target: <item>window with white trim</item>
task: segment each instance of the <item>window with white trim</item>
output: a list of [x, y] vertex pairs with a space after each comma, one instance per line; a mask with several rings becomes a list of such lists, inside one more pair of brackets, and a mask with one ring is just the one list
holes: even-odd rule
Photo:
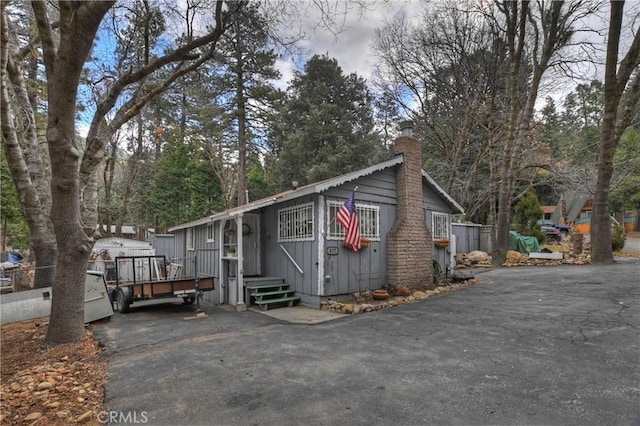
[[186, 244], [187, 250], [194, 250], [195, 246], [195, 234], [194, 229], [192, 226], [191, 228], [187, 228], [186, 233]]
[[[361, 238], [365, 238], [376, 241], [380, 241], [379, 218], [380, 207], [375, 205], [361, 204], [356, 204], [356, 212], [358, 216], [360, 234]], [[344, 203], [333, 201], [327, 201], [328, 220], [329, 226], [327, 238], [331, 240], [340, 240], [345, 238], [345, 230], [336, 220], [337, 213]]]
[[431, 231], [433, 240], [449, 239], [450, 237], [449, 233], [450, 225], [450, 216], [448, 213], [436, 212], [432, 212], [431, 215], [432, 222]]
[[305, 241], [310, 241], [314, 239], [314, 211], [313, 202], [281, 209], [278, 210], [278, 242]]
[[207, 243], [210, 243], [215, 242], [215, 227], [213, 223], [209, 223], [211, 224], [207, 224]]

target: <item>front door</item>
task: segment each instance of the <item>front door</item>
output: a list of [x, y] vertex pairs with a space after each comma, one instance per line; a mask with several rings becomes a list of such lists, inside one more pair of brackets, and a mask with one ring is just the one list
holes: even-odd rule
[[244, 276], [256, 276], [261, 274], [260, 243], [260, 215], [256, 214], [245, 214], [243, 217], [242, 236], [243, 246], [243, 260]]

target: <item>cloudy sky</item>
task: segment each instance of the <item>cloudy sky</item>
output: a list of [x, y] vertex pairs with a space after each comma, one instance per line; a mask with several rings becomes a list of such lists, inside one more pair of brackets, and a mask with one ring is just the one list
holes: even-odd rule
[[[344, 31], [335, 35], [318, 24], [320, 14], [314, 4], [332, 5], [337, 6], [355, 3], [347, 0], [294, 0], [294, 4], [302, 5], [304, 19], [301, 24], [309, 38], [300, 44], [307, 51], [307, 56], [289, 57], [279, 61], [278, 66], [283, 76], [278, 84], [279, 88], [285, 88], [287, 82], [291, 80], [294, 67], [301, 70], [307, 58], [314, 54], [326, 54], [336, 59], [346, 74], [354, 72], [369, 80], [373, 70], [375, 59], [372, 54], [371, 46], [376, 29], [383, 28], [386, 22], [397, 19], [414, 20], [419, 19], [425, 7], [439, 1], [456, 1], [454, 0], [363, 0], [369, 2], [370, 8], [364, 11], [354, 6], [344, 17]], [[594, 4], [600, 2], [603, 7], [600, 11], [582, 23], [583, 27], [576, 37], [580, 38], [587, 37], [593, 42], [602, 44], [606, 30], [602, 31], [599, 37], [591, 30], [607, 28], [608, 19], [608, 2], [604, 0], [594, 0]], [[631, 29], [637, 27], [638, 21], [632, 22], [630, 17], [640, 15], [640, 0], [628, 1], [625, 9], [627, 21], [623, 26], [623, 38], [622, 47], [625, 53], [630, 39]], [[602, 71], [592, 64], [581, 70], [581, 74], [585, 80], [592, 78], [602, 78]], [[573, 89], [574, 84], [567, 84], [567, 90]], [[605, 47], [601, 44], [600, 52]]]
[[[302, 69], [307, 58], [315, 54], [327, 54], [338, 61], [345, 74], [355, 73], [364, 78], [369, 79], [373, 69], [375, 59], [372, 54], [371, 44], [374, 37], [375, 30], [384, 26], [387, 21], [394, 19], [409, 19], [418, 15], [423, 6], [424, 1], [418, 0], [390, 0], [375, 2], [367, 11], [353, 6], [345, 15], [340, 15], [345, 19], [336, 22], [337, 26], [345, 28], [338, 33], [334, 33], [318, 25], [320, 15], [317, 8], [309, 8], [301, 25], [307, 35], [307, 39], [300, 43], [300, 47], [305, 50], [308, 56], [288, 57], [279, 61], [278, 66], [283, 76], [279, 85], [282, 89], [291, 78], [294, 68]], [[336, 4], [346, 5], [346, 0], [336, 0]], [[332, 0], [326, 1], [331, 4]]]

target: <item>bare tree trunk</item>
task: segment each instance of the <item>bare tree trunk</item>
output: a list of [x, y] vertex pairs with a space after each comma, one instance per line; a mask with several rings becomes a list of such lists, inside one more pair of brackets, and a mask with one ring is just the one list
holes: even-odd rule
[[7, 217], [5, 216], [3, 217], [2, 218], [2, 233], [0, 241], [0, 249], [1, 251], [5, 251], [6, 242], [7, 236]]
[[[1, 19], [1, 47], [0, 66], [2, 75], [0, 77], [0, 120], [2, 124], [3, 145], [11, 175], [17, 190], [30, 234], [30, 244], [37, 268], [34, 280], [34, 287], [38, 288], [52, 286], [57, 253], [55, 237], [53, 231], [53, 225], [48, 215], [51, 204], [51, 197], [38, 142], [35, 113], [18, 63], [13, 60], [15, 49], [10, 48], [10, 36], [5, 12], [6, 2], [2, 2], [0, 11]], [[18, 116], [27, 124], [21, 131], [22, 139], [20, 144], [14, 119]], [[16, 101], [21, 111], [17, 114], [10, 102], [9, 81]]]
[[[616, 144], [613, 137], [616, 118], [616, 112], [607, 107], [605, 100], [605, 111], [601, 125], [600, 136], [600, 143], [601, 148], [598, 161], [597, 170], [598, 170], [596, 183], [593, 200], [593, 210], [591, 220], [592, 262], [599, 264], [608, 264], [613, 263], [613, 254], [611, 240], [610, 216], [608, 202], [610, 194], [610, 184], [613, 171], [613, 158], [615, 151]], [[605, 99], [611, 98], [611, 95], [607, 96], [607, 91], [616, 90], [610, 87], [605, 89]]]
[[129, 205], [133, 195], [134, 186], [136, 182], [143, 154], [143, 139], [144, 139], [142, 115], [138, 115], [138, 119], [137, 128], [136, 147], [134, 152], [127, 163], [128, 165], [127, 175], [122, 202], [119, 209], [119, 213], [116, 222], [116, 236], [123, 237], [122, 228], [128, 216], [129, 210]]
[[[614, 262], [611, 241], [609, 200], [611, 181], [613, 174], [613, 158], [622, 134], [630, 122], [631, 112], [637, 105], [640, 94], [640, 77], [638, 67], [640, 63], [640, 32], [636, 32], [630, 48], [618, 67], [618, 57], [623, 17], [624, 1], [610, 1], [611, 12], [609, 26], [605, 71], [604, 98], [604, 113], [600, 131], [600, 149], [597, 167], [597, 177], [594, 198], [593, 213], [591, 219], [592, 251], [592, 263], [599, 264], [609, 264]], [[632, 75], [634, 75], [631, 84], [627, 86]]]
[[84, 63], [91, 49], [97, 29], [104, 15], [112, 6], [114, 2], [59, 2], [60, 24], [60, 39], [57, 47], [47, 12], [47, 2], [35, 0], [32, 4], [42, 44], [48, 91], [48, 106], [47, 139], [51, 161], [52, 177], [51, 185], [52, 205], [51, 217], [54, 227], [59, 252], [54, 285], [50, 321], [44, 344], [51, 345], [76, 341], [84, 336], [84, 288], [89, 256], [94, 242], [84, 232], [80, 219], [79, 163], [81, 155], [73, 144], [75, 136], [75, 118], [78, 84]]
[[[98, 211], [99, 203], [99, 190], [98, 167], [81, 169], [80, 178], [80, 190], [82, 195], [81, 202], [81, 216], [82, 222], [88, 235], [95, 235], [95, 230], [103, 223], [99, 223], [99, 215]], [[106, 141], [111, 141], [113, 137], [111, 127], [103, 119], [103, 125], [100, 126], [99, 134], [99, 138]], [[96, 154], [101, 158], [108, 157], [102, 150]], [[108, 149], [110, 146], [105, 144]]]
[[[498, 202], [496, 261], [501, 264], [509, 247], [509, 233], [512, 215], [512, 207], [523, 150], [528, 141], [530, 128], [540, 83], [552, 57], [569, 39], [566, 33], [570, 31], [569, 18], [576, 10], [562, 14], [563, 2], [553, 2], [548, 10], [542, 11], [544, 22], [536, 24], [529, 14], [529, 2], [523, 0], [519, 11], [517, 2], [502, 2], [501, 8], [506, 18], [507, 35], [510, 66], [507, 88], [510, 106], [510, 112], [507, 124], [508, 132], [502, 153]], [[525, 36], [528, 23], [539, 26], [535, 32], [541, 39], [536, 40], [531, 58], [523, 58], [526, 40]], [[530, 71], [526, 68], [524, 60], [531, 62]]]
[[499, 176], [497, 226], [496, 252], [495, 261], [501, 264], [509, 247], [509, 233], [511, 217], [514, 175], [513, 154], [517, 141], [517, 124], [521, 103], [521, 97], [519, 81], [522, 77], [520, 72], [525, 40], [525, 34], [529, 5], [529, 1], [517, 2], [504, 2], [501, 7], [506, 19], [506, 33], [508, 49], [509, 67], [507, 81], [507, 94], [510, 109], [506, 127], [508, 131], [504, 141], [500, 161]]
[[90, 236], [95, 236], [97, 230], [98, 220], [98, 211], [97, 207], [98, 203], [98, 169], [95, 169], [88, 179], [83, 191], [81, 207], [81, 218], [84, 228], [85, 233]]
[[237, 69], [236, 90], [237, 111], [238, 125], [238, 151], [239, 155], [238, 162], [238, 205], [242, 205], [247, 203], [247, 198], [246, 194], [247, 188], [246, 157], [247, 144], [246, 135], [246, 110], [244, 92], [244, 83], [242, 51], [239, 46], [236, 50]]
[[218, 179], [222, 192], [224, 207], [226, 209], [232, 208], [234, 205], [233, 201], [237, 193], [235, 189], [237, 173], [235, 169], [229, 166], [227, 161], [225, 161], [225, 150], [210, 143], [210, 144], [206, 146], [206, 151], [209, 158], [209, 162], [214, 173]]
[[111, 141], [110, 152], [106, 159], [103, 174], [103, 179], [105, 191], [104, 212], [104, 224], [106, 227], [105, 233], [107, 237], [112, 237], [111, 227], [113, 223], [112, 204], [112, 190], [115, 172], [115, 166], [117, 162], [117, 145], [115, 141]]

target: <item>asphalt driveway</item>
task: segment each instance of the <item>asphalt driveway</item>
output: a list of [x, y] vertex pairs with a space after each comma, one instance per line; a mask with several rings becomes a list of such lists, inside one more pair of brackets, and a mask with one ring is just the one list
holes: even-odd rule
[[634, 237], [627, 237], [624, 248], [623, 250], [629, 252], [640, 253], [640, 238]]
[[220, 307], [203, 307], [209, 318], [187, 321], [183, 318], [194, 314], [194, 308], [176, 303], [135, 307], [131, 314], [118, 315], [95, 331], [107, 347], [105, 354], [110, 362], [106, 404], [114, 422], [178, 425], [448, 425], [513, 424], [540, 425], [640, 425], [640, 260], [631, 258], [609, 266], [580, 266], [500, 268], [480, 274], [481, 282], [472, 287], [396, 308], [309, 325], [293, 324], [250, 311], [239, 313]]

